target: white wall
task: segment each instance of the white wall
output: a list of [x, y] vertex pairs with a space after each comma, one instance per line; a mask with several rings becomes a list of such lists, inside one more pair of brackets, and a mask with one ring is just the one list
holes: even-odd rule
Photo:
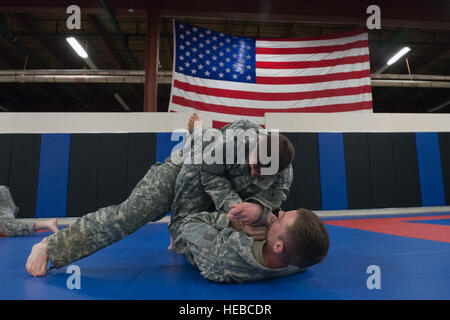
[[[8, 113], [0, 113], [0, 133], [86, 133], [143, 132], [171, 132], [176, 129], [186, 128], [190, 113]], [[358, 113], [266, 113], [265, 118], [266, 129], [278, 129], [283, 132], [436, 132], [443, 131], [450, 132], [450, 114], [404, 114]], [[208, 113], [198, 112], [204, 127], [211, 127], [212, 120]]]
[[368, 113], [353, 112], [349, 113], [266, 113], [265, 116], [266, 129], [278, 129], [282, 132], [436, 132], [443, 131], [450, 132], [450, 114], [402, 114], [380, 113]]
[[[108, 133], [131, 132], [171, 132], [176, 129], [187, 128], [188, 118], [192, 115], [188, 113], [0, 113], [0, 133]], [[199, 113], [205, 127], [211, 127], [212, 120], [206, 115]]]

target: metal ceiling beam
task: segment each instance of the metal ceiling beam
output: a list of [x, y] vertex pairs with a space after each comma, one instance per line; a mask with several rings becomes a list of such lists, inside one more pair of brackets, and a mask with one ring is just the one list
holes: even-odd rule
[[450, 100], [448, 100], [438, 105], [428, 109], [428, 112], [433, 112], [438, 111], [444, 108], [448, 105], [450, 104]]
[[418, 70], [418, 74], [419, 73], [426, 71], [429, 66], [433, 64], [437, 61], [445, 57], [450, 54], [450, 46], [447, 46], [444, 50], [434, 53], [428, 54], [427, 57], [428, 61], [423, 64]]
[[231, 22], [229, 20], [225, 20], [225, 33], [230, 34], [231, 32]]
[[[52, 48], [53, 46], [50, 42], [47, 37], [45, 37], [38, 35], [33, 36], [35, 37], [42, 46], [46, 48], [47, 51], [53, 55], [55, 61], [59, 62], [61, 66], [70, 67], [71, 65], [72, 64], [67, 61], [61, 61], [60, 57], [54, 53]], [[22, 14], [15, 14], [13, 17], [18, 21], [21, 26], [29, 32], [40, 31], [40, 28], [27, 17], [26, 15]], [[68, 57], [64, 57], [65, 60]]]
[[[39, 7], [34, 4], [34, 6], [6, 6], [4, 5], [0, 6], [0, 13], [19, 14], [50, 14], [65, 15], [66, 13], [67, 6], [43, 6]], [[97, 6], [95, 7], [87, 7], [83, 6], [83, 14], [95, 14], [106, 15], [107, 11], [103, 8]], [[147, 10], [145, 9], [135, 9], [133, 15], [141, 18], [146, 16]], [[129, 15], [128, 9], [124, 8], [116, 8], [115, 13], [119, 15]]]
[[374, 87], [398, 87], [421, 88], [450, 88], [450, 82], [440, 81], [436, 81], [414, 80], [371, 80], [371, 85]]
[[443, 81], [450, 81], [450, 76], [446, 75], [434, 75], [414, 74], [410, 75], [406, 74], [371, 74], [371, 79], [375, 79], [394, 80], [422, 80]]
[[18, 36], [14, 34], [8, 29], [4, 20], [0, 17], [0, 35], [1, 35], [7, 40], [18, 50], [25, 56], [30, 55], [28, 56], [39, 65], [42, 66], [46, 67], [39, 57], [35, 55], [32, 51], [27, 48], [22, 39]]
[[[2, 55], [1, 61], [9, 68], [12, 69], [18, 67], [21, 63], [23, 67], [24, 62], [20, 63], [17, 59], [17, 55], [13, 57], [5, 50], [3, 50], [1, 55]], [[61, 103], [57, 97], [52, 93], [47, 90], [46, 88], [39, 84], [36, 84], [34, 87], [42, 94], [56, 103], [60, 105], [61, 105]]]
[[141, 67], [140, 63], [134, 55], [129, 46], [128, 39], [124, 34], [121, 29], [118, 21], [115, 16], [114, 10], [111, 8], [106, 0], [100, 0], [101, 5], [106, 12], [108, 17], [116, 32], [119, 37], [120, 37], [123, 44], [128, 54], [138, 69], [142, 68]]
[[297, 25], [297, 23], [295, 22], [290, 23], [287, 27], [286, 33], [285, 34], [285, 38], [292, 38], [294, 36]]
[[[5, 91], [2, 90], [1, 98], [4, 99], [1, 103], [4, 106], [8, 107], [12, 106], [15, 108], [23, 108], [25, 107], [27, 103], [21, 99], [25, 98], [21, 95], [15, 94], [15, 90], [11, 86], [7, 86]], [[11, 111], [11, 108], [9, 108], [9, 111]], [[6, 101], [8, 103], [5, 103], [5, 99]]]
[[123, 64], [119, 59], [113, 52], [112, 46], [110, 44], [104, 37], [103, 32], [103, 28], [98, 20], [96, 15], [90, 14], [89, 13], [88, 17], [91, 24], [92, 28], [97, 34], [101, 43], [107, 54], [111, 59], [116, 69], [123, 69], [124, 65]]
[[[356, 17], [334, 16], [307, 15], [297, 14], [276, 14], [262, 15], [258, 13], [238, 12], [234, 11], [230, 12], [206, 11], [190, 10], [166, 9], [161, 12], [162, 17], [183, 18], [214, 19], [222, 20], [224, 19], [253, 21], [276, 22], [291, 22], [317, 24], [328, 24], [332, 25], [336, 24], [349, 25], [360, 25], [362, 26], [366, 24], [366, 16]], [[450, 23], [442, 21], [412, 20], [388, 19], [383, 19], [383, 27], [404, 27], [431, 30], [441, 30], [445, 31], [450, 30]]]
[[[196, 17], [212, 19], [217, 19], [298, 22], [364, 25], [367, 18], [366, 9], [374, 1], [367, 0], [340, 2], [325, 0], [318, 2], [279, 0], [270, 2], [270, 10], [259, 11], [266, 0], [254, 1], [230, 0], [223, 2], [204, 0], [195, 0], [195, 8], [190, 1], [180, 0], [172, 0], [163, 2], [161, 13], [163, 17]], [[383, 27], [415, 27], [423, 29], [435, 29], [450, 30], [450, 17], [446, 1], [435, 1], [432, 6], [427, 1], [416, 2], [412, 6], [410, 1], [404, 0], [382, 2]], [[71, 3], [67, 0], [57, 5], [51, 5], [51, 2], [35, 0], [31, 7], [29, 1], [13, 0], [3, 0], [0, 8], [0, 12], [19, 13], [65, 14], [66, 7]], [[80, 1], [76, 3], [83, 8], [83, 14], [105, 14], [106, 10], [93, 1]], [[112, 0], [109, 2], [117, 15], [131, 15], [127, 10], [129, 2]], [[135, 1], [133, 16], [145, 17], [148, 6], [147, 1]]]
[[[121, 59], [118, 58], [116, 54], [114, 54], [113, 49], [109, 41], [106, 40], [103, 35], [100, 35], [99, 38], [108, 55], [111, 59], [116, 69], [126, 69], [126, 66]], [[92, 14], [89, 14], [88, 16], [92, 26], [95, 31], [101, 33], [103, 30], [103, 28], [98, 20], [97, 16]], [[130, 84], [129, 87], [132, 92], [136, 98], [138, 102], [139, 105], [142, 105], [142, 100], [141, 96], [137, 93], [136, 89], [133, 84]]]
[[[7, 82], [20, 83], [31, 82], [54, 83], [84, 83], [137, 83], [141, 84], [145, 82], [146, 75], [144, 70], [25, 70], [0, 70], [0, 82]], [[412, 76], [401, 74], [390, 74], [382, 75], [376, 74], [371, 76], [371, 84], [375, 87], [409, 87], [432, 88], [450, 88], [450, 76], [442, 75], [412, 75]], [[158, 83], [171, 83], [172, 72], [165, 71], [163, 72], [158, 72]]]

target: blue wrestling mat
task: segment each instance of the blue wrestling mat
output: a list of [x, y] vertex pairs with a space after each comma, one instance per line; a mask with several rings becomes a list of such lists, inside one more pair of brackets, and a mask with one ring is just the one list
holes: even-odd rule
[[[450, 299], [450, 284], [448, 274], [450, 257], [450, 230], [447, 237], [441, 235], [439, 241], [426, 239], [426, 234], [418, 238], [403, 236], [401, 230], [394, 231], [401, 235], [390, 234], [389, 223], [395, 222], [399, 228], [420, 223], [433, 227], [450, 229], [448, 213], [408, 215], [405, 223], [399, 224], [398, 220], [378, 219], [379, 230], [373, 231], [365, 230], [369, 217], [349, 219], [325, 218], [331, 241], [328, 257], [320, 264], [312, 267], [303, 273], [287, 277], [242, 284], [218, 284], [207, 281], [181, 256], [167, 250], [169, 243], [167, 224], [163, 223], [149, 224], [123, 240], [73, 264], [80, 268], [81, 274], [80, 289], [68, 289], [67, 283], [70, 276], [65, 268], [50, 271], [48, 276], [43, 278], [33, 278], [25, 271], [25, 264], [32, 246], [50, 233], [39, 233], [24, 237], [0, 239], [0, 299], [84, 299], [114, 299], [215, 300], [227, 299], [236, 300], [358, 299]], [[379, 288], [369, 288], [374, 276], [378, 277]], [[375, 275], [368, 266], [378, 266], [379, 274]]]

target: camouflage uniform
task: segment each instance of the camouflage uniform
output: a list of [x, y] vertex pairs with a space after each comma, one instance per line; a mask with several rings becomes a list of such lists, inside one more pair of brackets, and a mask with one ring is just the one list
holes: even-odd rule
[[[171, 209], [172, 213], [169, 229], [174, 242], [176, 252], [186, 255], [189, 261], [202, 269], [203, 264], [197, 264], [193, 256], [197, 254], [195, 248], [208, 245], [204, 241], [196, 244], [194, 240], [189, 238], [190, 228], [200, 228], [195, 216], [205, 216], [204, 211], [215, 211], [215, 202], [226, 197], [225, 192], [234, 192], [233, 201], [241, 202], [239, 195], [244, 199], [253, 199], [268, 208], [279, 208], [280, 203], [285, 199], [292, 180], [292, 167], [273, 177], [261, 178], [253, 178], [249, 176], [248, 165], [226, 166], [222, 172], [215, 170], [213, 174], [206, 165], [186, 164], [180, 165], [169, 157], [164, 164], [153, 165], [147, 174], [138, 184], [128, 199], [118, 206], [111, 206], [85, 216], [78, 220], [68, 228], [48, 237], [48, 249], [49, 259], [55, 268], [61, 267], [88, 255], [121, 239], [139, 228], [148, 222], [159, 220]], [[236, 231], [236, 237], [241, 238], [241, 243], [232, 250], [222, 249], [230, 253], [229, 258], [239, 248], [243, 249], [247, 246], [247, 252], [251, 252], [253, 241], [242, 232]], [[203, 276], [216, 281], [239, 281], [245, 277], [226, 278], [222, 280], [202, 271]], [[232, 169], [232, 185], [225, 185], [225, 180], [226, 169]], [[224, 187], [224, 192], [213, 192], [214, 183], [219, 187]], [[224, 211], [230, 203], [222, 200], [220, 210]], [[269, 209], [265, 209], [265, 216], [259, 223], [267, 222]], [[273, 197], [268, 200], [262, 199], [268, 194], [277, 194], [278, 198]], [[247, 121], [236, 125], [241, 127], [254, 124]], [[207, 221], [202, 223], [205, 229], [214, 227], [207, 224], [211, 221]], [[235, 193], [232, 186], [239, 183], [239, 192]], [[186, 243], [192, 243], [194, 248], [186, 248]], [[175, 155], [182, 156], [185, 160], [185, 156], [176, 151]], [[253, 257], [253, 263], [258, 264], [260, 268], [269, 269], [260, 266]], [[219, 268], [216, 274], [223, 273], [223, 269]], [[244, 267], [236, 272], [242, 275]], [[232, 232], [232, 228], [226, 228], [226, 232]], [[211, 217], [220, 214], [211, 212]], [[250, 191], [242, 190], [246, 185]], [[221, 243], [222, 247], [232, 243]], [[185, 221], [192, 221], [187, 226]], [[252, 265], [247, 264], [247, 271]], [[244, 180], [243, 175], [248, 176]]]
[[18, 209], [15, 205], [8, 188], [5, 186], [0, 186], [0, 236], [20, 236], [29, 234], [34, 232], [33, 225], [34, 227], [34, 223], [30, 222], [24, 222], [16, 220], [15, 216], [18, 210]]
[[[255, 202], [260, 204], [264, 209], [264, 213], [257, 224], [267, 224], [269, 215], [273, 209], [279, 209], [282, 202], [286, 200], [288, 195], [293, 178], [293, 170], [291, 164], [284, 170], [272, 176], [254, 177], [250, 176], [250, 168], [247, 160], [245, 164], [202, 165], [201, 179], [204, 189], [214, 202], [217, 211], [229, 211], [231, 205], [245, 201]], [[261, 128], [256, 124], [247, 120], [238, 120], [222, 128], [221, 131], [224, 132], [229, 129], [236, 130], [242, 129], [247, 130], [252, 129], [259, 133]], [[228, 143], [227, 139], [224, 144]]]
[[241, 282], [252, 281], [288, 275], [304, 271], [304, 270], [294, 266], [290, 266], [276, 269], [263, 266], [255, 257], [254, 251], [256, 245], [261, 251], [263, 243], [254, 240], [242, 231], [238, 231], [228, 226], [227, 213], [212, 212], [203, 212], [190, 215], [185, 219], [180, 237], [185, 244], [183, 253], [189, 262], [198, 268], [203, 277], [214, 282]]

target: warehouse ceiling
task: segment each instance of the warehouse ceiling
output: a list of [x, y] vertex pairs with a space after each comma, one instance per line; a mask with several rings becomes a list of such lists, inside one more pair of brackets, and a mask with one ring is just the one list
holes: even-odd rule
[[[337, 33], [364, 26], [368, 15], [365, 11], [370, 2], [362, 1], [283, 1], [230, 1], [226, 3], [200, 0], [194, 1], [76, 1], [42, 1], [2, 0], [0, 4], [0, 70], [47, 69], [91, 69], [88, 65], [76, 55], [66, 41], [66, 37], [75, 35], [87, 50], [91, 60], [98, 69], [133, 70], [144, 70], [146, 53], [147, 10], [159, 5], [161, 9], [161, 18], [159, 51], [160, 71], [172, 71], [173, 52], [172, 20], [175, 19], [229, 34], [263, 38], [300, 38]], [[380, 69], [393, 54], [406, 44], [412, 50], [407, 56], [411, 74], [450, 75], [450, 1], [406, 2], [402, 1], [373, 1], [381, 8], [382, 30], [369, 30], [369, 44], [372, 74]], [[118, 112], [125, 111], [121, 104], [113, 97], [118, 92], [132, 111], [141, 111], [143, 106], [144, 84], [36, 83], [0, 83], [0, 110], [37, 112], [44, 111], [102, 111]], [[409, 88], [373, 87], [373, 106], [375, 112], [427, 112], [437, 106], [443, 106], [436, 112], [450, 112], [450, 90], [441, 88]], [[66, 26], [67, 15], [66, 7], [76, 3], [81, 9], [81, 30], [69, 31]], [[160, 84], [158, 88], [158, 111], [167, 111], [170, 94], [170, 84]], [[403, 58], [383, 73], [408, 74], [408, 66]]]

